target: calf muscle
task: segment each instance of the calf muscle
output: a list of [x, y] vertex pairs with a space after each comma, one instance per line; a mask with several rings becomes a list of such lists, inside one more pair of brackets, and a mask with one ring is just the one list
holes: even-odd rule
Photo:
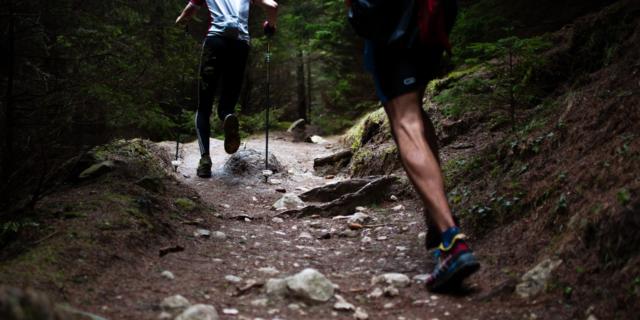
[[406, 172], [424, 203], [430, 218], [441, 232], [454, 225], [454, 223], [444, 190], [444, 184], [437, 154], [437, 142], [434, 129], [429, 119], [425, 117], [419, 103], [419, 96], [415, 91], [394, 98], [385, 105], [385, 110], [389, 118], [393, 135], [396, 141], [402, 162]]

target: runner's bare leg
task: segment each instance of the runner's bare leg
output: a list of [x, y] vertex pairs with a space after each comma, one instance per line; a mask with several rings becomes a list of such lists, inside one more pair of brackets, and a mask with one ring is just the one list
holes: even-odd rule
[[409, 177], [421, 198], [433, 222], [441, 233], [455, 225], [445, 193], [443, 179], [437, 155], [432, 151], [426, 136], [434, 133], [432, 128], [427, 128], [423, 117], [419, 92], [411, 92], [397, 97], [386, 103], [385, 110], [389, 118], [392, 130], [395, 137], [402, 162]]

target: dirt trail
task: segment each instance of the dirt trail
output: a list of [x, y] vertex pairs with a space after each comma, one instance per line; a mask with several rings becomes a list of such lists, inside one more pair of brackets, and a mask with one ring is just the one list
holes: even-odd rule
[[[215, 212], [204, 219], [200, 226], [227, 234], [224, 240], [196, 238], [192, 236], [197, 227], [188, 225], [178, 228], [184, 251], [170, 254], [162, 258], [148, 258], [135, 269], [127, 270], [127, 281], [112, 279], [113, 287], [100, 292], [109, 308], [101, 311], [114, 319], [156, 319], [161, 312], [156, 306], [165, 297], [181, 294], [194, 303], [213, 304], [223, 319], [353, 319], [353, 312], [333, 311], [333, 301], [314, 305], [290, 299], [265, 303], [266, 293], [258, 286], [239, 293], [238, 289], [253, 279], [260, 284], [270, 278], [292, 275], [308, 267], [317, 269], [339, 287], [338, 293], [349, 302], [366, 311], [370, 319], [497, 319], [528, 317], [534, 311], [539, 315], [548, 313], [549, 304], [537, 302], [522, 307], [509, 301], [509, 309], [503, 309], [504, 301], [481, 301], [481, 297], [490, 290], [483, 270], [468, 282], [468, 292], [451, 295], [432, 294], [426, 291], [423, 284], [413, 281], [409, 287], [401, 288], [398, 296], [373, 298], [367, 296], [376, 287], [370, 283], [373, 276], [389, 272], [403, 273], [410, 277], [427, 273], [433, 266], [432, 259], [424, 250], [418, 235], [424, 229], [419, 205], [412, 200], [385, 201], [369, 210], [379, 227], [362, 230], [351, 237], [339, 237], [347, 222], [325, 218], [272, 220], [277, 212], [270, 210], [271, 205], [283, 195], [275, 190], [284, 187], [288, 192], [301, 193], [295, 189], [319, 186], [332, 181], [312, 175], [313, 158], [335, 152], [324, 145], [288, 142], [280, 136], [270, 142], [270, 149], [285, 167], [288, 173], [279, 185], [267, 184], [257, 178], [241, 179], [223, 174], [220, 169], [228, 158], [219, 140], [211, 139], [214, 174], [209, 180], [194, 176], [199, 155], [197, 143], [185, 144], [182, 149], [184, 161], [177, 174], [179, 179], [196, 190], [204, 201], [215, 208]], [[246, 147], [262, 151], [264, 142], [259, 136], [248, 140]], [[264, 274], [259, 268], [275, 267], [280, 274]], [[175, 276], [175, 280], [164, 279], [160, 273], [169, 269]], [[331, 238], [320, 240], [315, 237], [328, 230], [332, 234]], [[238, 284], [224, 278], [230, 275], [241, 278]], [[564, 318], [562, 311], [558, 312], [545, 319]], [[490, 260], [478, 251], [486, 269]], [[302, 232], [309, 232], [314, 238], [299, 238]], [[391, 210], [398, 205], [405, 206], [400, 210]], [[362, 242], [363, 237], [371, 238], [371, 242]]]

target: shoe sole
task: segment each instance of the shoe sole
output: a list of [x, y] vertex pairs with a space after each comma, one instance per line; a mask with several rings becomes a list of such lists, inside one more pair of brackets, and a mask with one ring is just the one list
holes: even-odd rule
[[197, 176], [201, 178], [208, 178], [212, 176], [211, 172], [211, 168], [209, 165], [209, 168], [205, 170], [206, 169], [202, 169], [198, 168], [196, 172]]
[[197, 172], [197, 176], [201, 178], [210, 178], [212, 175], [210, 171], [207, 173]]
[[224, 144], [225, 152], [229, 154], [233, 154], [238, 150], [240, 145], [239, 124], [238, 118], [232, 114], [226, 117], [224, 121], [224, 136], [225, 134]]
[[480, 265], [475, 258], [471, 253], [464, 253], [459, 258], [458, 265], [455, 271], [445, 276], [440, 280], [427, 287], [431, 291], [443, 291], [443, 289], [455, 287], [459, 287], [464, 280], [480, 269]]

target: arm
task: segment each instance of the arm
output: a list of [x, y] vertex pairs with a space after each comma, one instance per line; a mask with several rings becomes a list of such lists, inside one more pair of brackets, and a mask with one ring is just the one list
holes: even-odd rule
[[277, 22], [277, 17], [278, 5], [276, 1], [272, 0], [255, 0], [255, 2], [254, 3], [258, 5], [265, 11], [269, 25], [275, 27]]
[[175, 22], [176, 24], [185, 23], [195, 14], [199, 7], [197, 5], [190, 1], [185, 7], [181, 13], [177, 18]]

